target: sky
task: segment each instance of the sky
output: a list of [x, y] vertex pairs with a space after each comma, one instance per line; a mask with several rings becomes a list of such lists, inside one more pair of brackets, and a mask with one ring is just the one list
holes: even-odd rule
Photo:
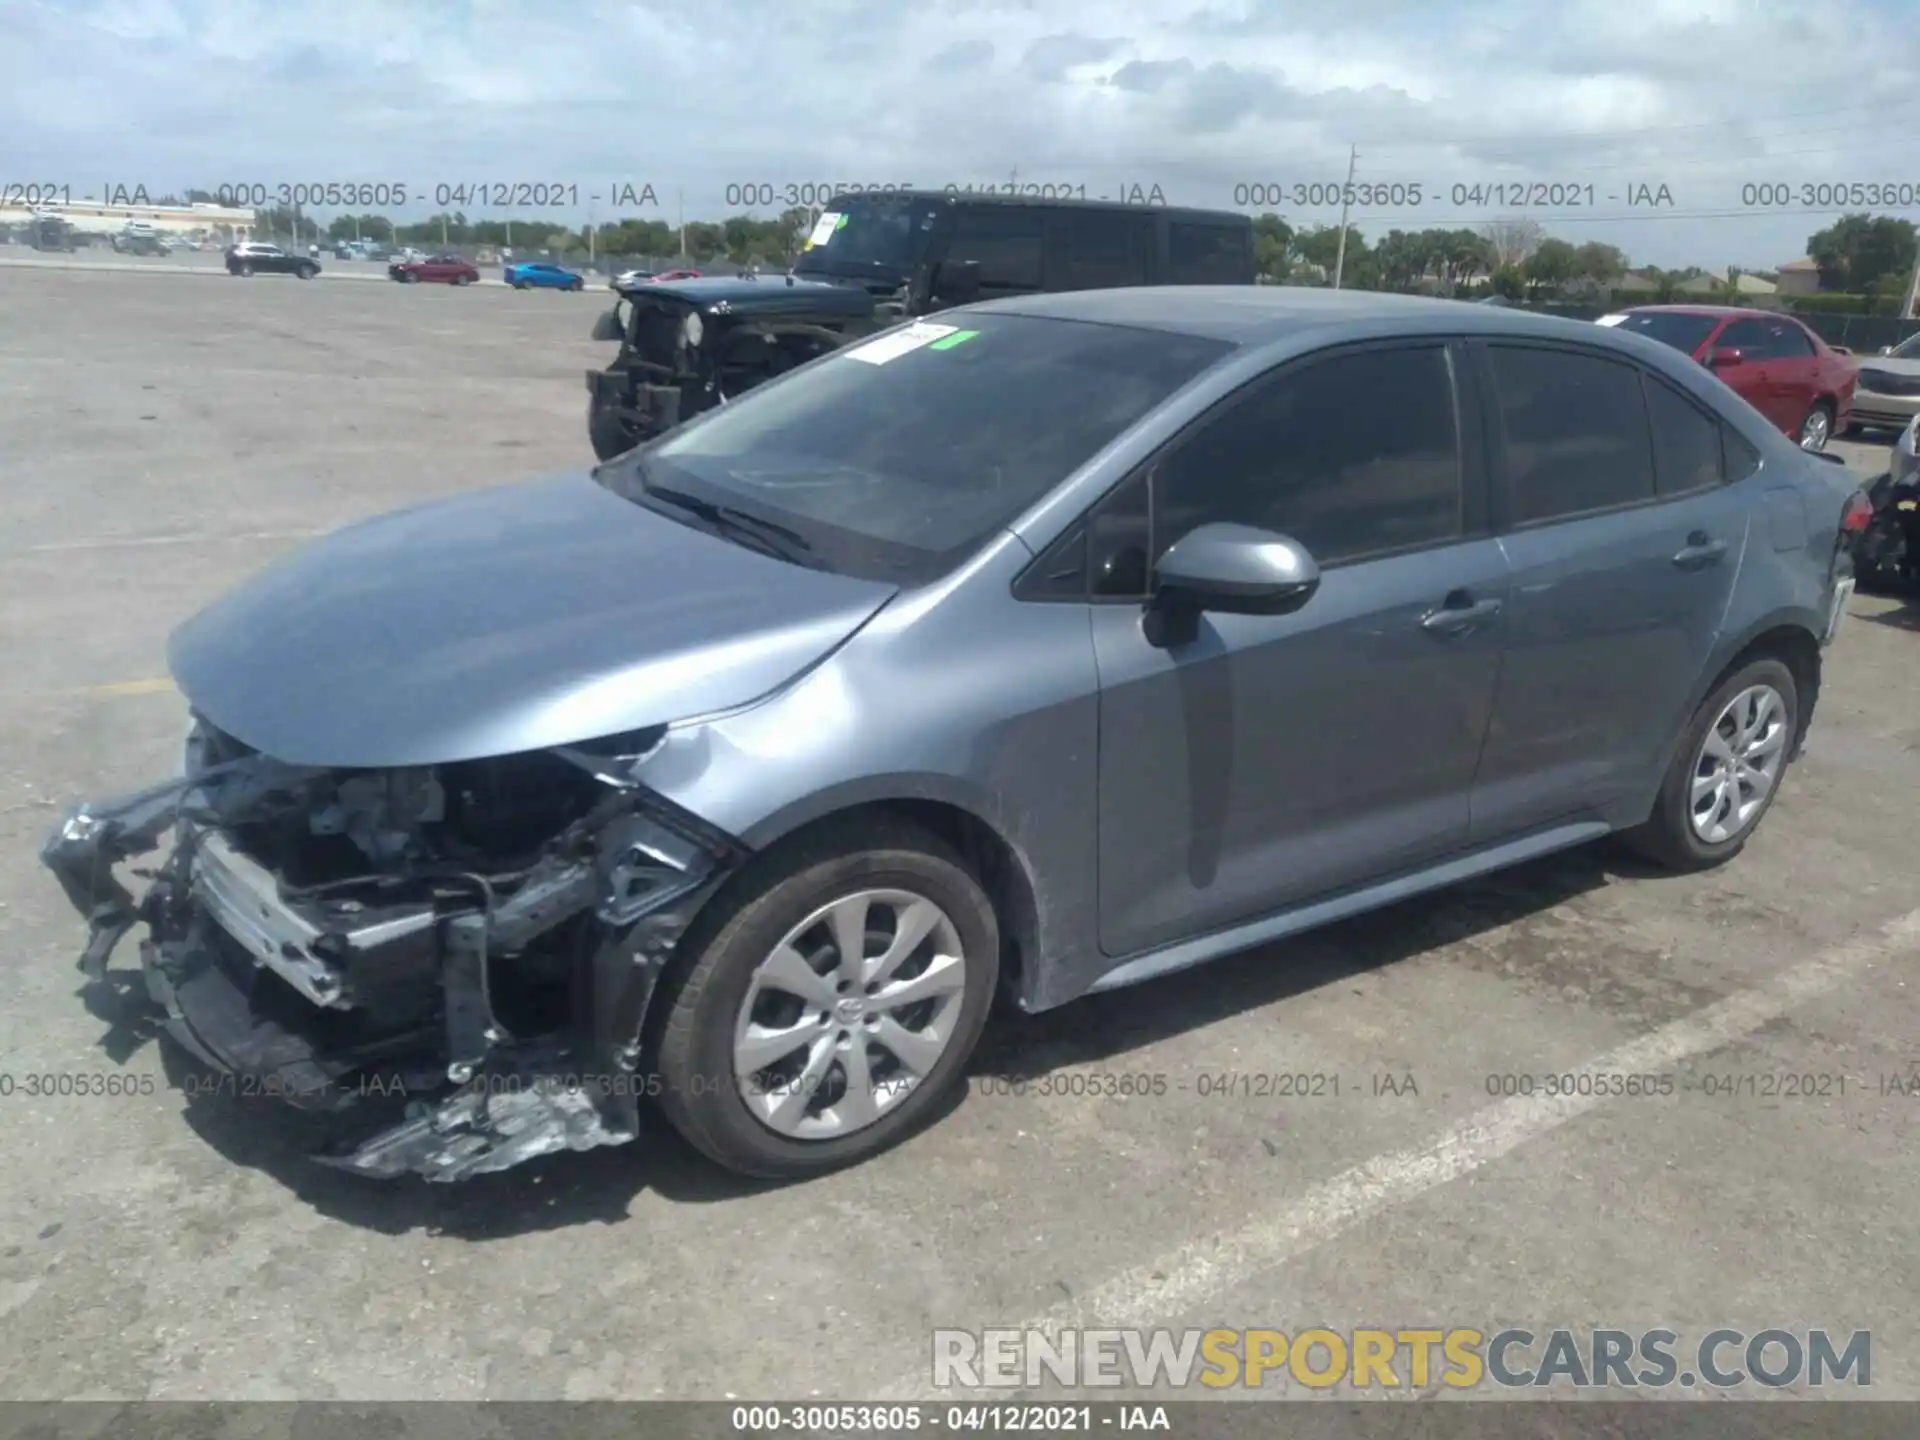
[[[1171, 202], [1279, 213], [1295, 226], [1335, 223], [1351, 156], [1355, 182], [1381, 188], [1352, 217], [1366, 234], [1531, 216], [1551, 235], [1619, 244], [1633, 263], [1766, 269], [1806, 254], [1806, 238], [1848, 208], [1920, 217], [1919, 0], [1434, 0], [1100, 0], [703, 0], [678, 6], [584, 0], [0, 0], [0, 184], [64, 184], [78, 198], [114, 184], [164, 190], [326, 182], [408, 184], [411, 204], [385, 210], [412, 219], [449, 207], [483, 219], [724, 218], [750, 196], [770, 216], [812, 184], [1048, 184], [1088, 195], [1159, 195]], [[495, 208], [493, 186], [546, 186], [547, 207]], [[486, 203], [432, 204], [460, 185], [489, 187]]]

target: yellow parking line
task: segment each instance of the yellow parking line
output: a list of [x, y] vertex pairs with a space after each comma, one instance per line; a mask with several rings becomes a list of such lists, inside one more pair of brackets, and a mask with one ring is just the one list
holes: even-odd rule
[[130, 680], [85, 688], [80, 693], [106, 698], [146, 695], [171, 692], [176, 688], [171, 679], [163, 677]]

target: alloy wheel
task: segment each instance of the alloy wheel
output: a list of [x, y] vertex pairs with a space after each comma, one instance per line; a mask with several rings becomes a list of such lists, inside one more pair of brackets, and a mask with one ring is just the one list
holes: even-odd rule
[[733, 1049], [734, 1081], [751, 1114], [768, 1129], [797, 1140], [831, 1139], [863, 1130], [885, 1116], [926, 1080], [949, 1049], [962, 1011], [967, 969], [958, 930], [945, 910], [923, 895], [900, 889], [871, 889], [843, 896], [814, 911], [793, 928], [755, 969], [735, 1020]]
[[1831, 436], [1832, 419], [1824, 406], [1815, 406], [1804, 419], [1799, 434], [1799, 443], [1803, 449], [1811, 451], [1824, 450]]
[[1697, 838], [1710, 845], [1721, 845], [1742, 835], [1757, 819], [1780, 776], [1787, 747], [1788, 711], [1782, 695], [1770, 685], [1760, 684], [1743, 689], [1730, 700], [1708, 730], [1695, 757], [1689, 796], [1689, 818]]

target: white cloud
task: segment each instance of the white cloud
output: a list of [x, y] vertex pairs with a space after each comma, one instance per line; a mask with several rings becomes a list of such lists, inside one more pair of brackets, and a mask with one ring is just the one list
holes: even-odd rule
[[[1920, 181], [1904, 147], [1920, 108], [1912, 90], [1910, 48], [1822, 40], [1900, 33], [1888, 0], [1638, 0], [1504, 0], [1417, 8], [1398, 0], [1194, 0], [1185, 10], [1143, 0], [948, 0], [940, 6], [890, 0], [716, 0], [706, 7], [586, 0], [564, 7], [507, 0], [0, 0], [0, 179], [142, 183], [155, 190], [247, 180], [400, 180], [427, 191], [437, 181], [577, 179], [586, 193], [617, 180], [651, 181], [670, 215], [682, 191], [689, 215], [720, 215], [729, 182], [940, 182], [1027, 177], [1104, 188], [1154, 182], [1178, 202], [1230, 205], [1236, 181], [1337, 181], [1357, 143], [1361, 179], [1418, 181], [1439, 196], [1393, 224], [1473, 223], [1483, 217], [1450, 203], [1452, 184], [1535, 179], [1593, 186], [1593, 206], [1538, 218], [1569, 238], [1614, 240], [1637, 259], [1758, 266], [1791, 258], [1829, 217], [1804, 213], [1685, 218], [1739, 209], [1743, 181]], [[1655, 219], [1604, 197], [1642, 182], [1666, 183], [1679, 212]], [[1280, 207], [1294, 223], [1332, 222], [1334, 211]]]

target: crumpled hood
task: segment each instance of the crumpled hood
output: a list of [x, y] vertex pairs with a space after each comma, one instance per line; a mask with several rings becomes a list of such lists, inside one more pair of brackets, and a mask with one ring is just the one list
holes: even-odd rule
[[801, 568], [698, 531], [616, 496], [583, 474], [476, 491], [361, 522], [284, 556], [178, 628], [168, 645], [172, 675], [192, 706], [219, 729], [280, 760], [303, 765], [378, 768], [451, 762], [573, 743], [744, 704], [773, 690], [835, 649], [896, 593], [890, 585]]

